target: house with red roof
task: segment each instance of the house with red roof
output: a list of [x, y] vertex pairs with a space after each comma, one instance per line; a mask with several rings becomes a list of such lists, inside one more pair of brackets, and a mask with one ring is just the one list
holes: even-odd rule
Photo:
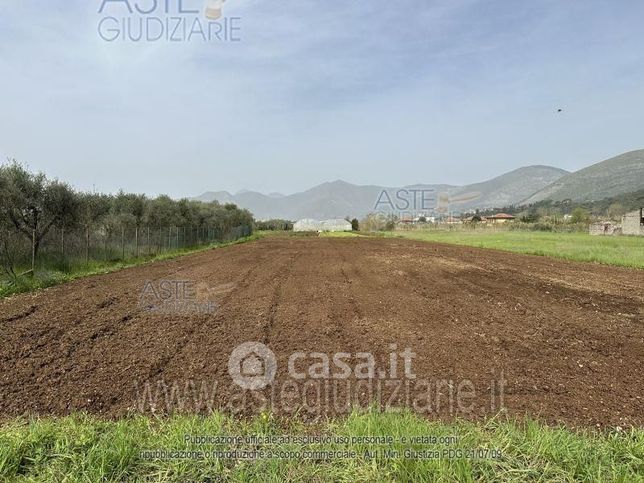
[[491, 216], [486, 216], [486, 222], [492, 224], [501, 224], [514, 221], [516, 217], [512, 215], [504, 213], [497, 213], [499, 214], [489, 215]]

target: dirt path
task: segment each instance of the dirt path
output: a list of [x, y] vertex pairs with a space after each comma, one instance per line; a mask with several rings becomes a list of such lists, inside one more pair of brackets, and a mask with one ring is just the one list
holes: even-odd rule
[[[643, 425], [644, 417], [644, 271], [617, 268], [469, 248], [394, 239], [285, 237], [263, 240], [81, 280], [53, 288], [0, 301], [0, 417], [27, 413], [66, 414], [77, 409], [113, 417], [132, 411], [204, 411], [218, 407], [239, 412], [255, 411], [267, 404], [280, 413], [318, 417], [344, 412], [349, 402], [406, 405], [435, 418], [457, 416], [475, 419], [496, 413], [502, 405], [512, 415], [529, 415], [580, 425]], [[277, 378], [269, 387], [252, 393], [235, 386], [228, 371], [228, 358], [235, 346], [248, 341], [262, 342], [276, 354]], [[139, 299], [147, 284], [165, 281], [194, 281], [199, 302], [216, 302], [217, 308], [206, 313], [153, 313]], [[301, 375], [311, 366], [311, 351], [328, 355], [334, 373], [333, 354], [347, 352], [349, 365], [354, 369], [365, 352], [373, 355], [377, 369], [373, 379], [363, 380], [354, 374], [346, 380], [296, 379], [287, 371], [290, 356], [299, 350], [307, 354], [293, 365]], [[414, 352], [411, 375], [404, 374], [402, 355], [397, 357], [397, 376], [391, 377], [391, 353], [399, 354], [407, 348]]]

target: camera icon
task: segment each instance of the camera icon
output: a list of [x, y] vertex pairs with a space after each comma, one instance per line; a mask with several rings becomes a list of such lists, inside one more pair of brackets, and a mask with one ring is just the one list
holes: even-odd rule
[[229, 358], [228, 365], [229, 374], [235, 383], [244, 389], [255, 390], [259, 390], [264, 388], [272, 383], [275, 377], [277, 369], [277, 363], [275, 355], [267, 346], [259, 342], [246, 342], [236, 347], [232, 352]]

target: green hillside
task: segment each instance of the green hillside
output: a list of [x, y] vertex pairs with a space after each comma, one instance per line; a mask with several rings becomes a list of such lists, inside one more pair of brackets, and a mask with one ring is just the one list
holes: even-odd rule
[[546, 199], [556, 201], [566, 200], [581, 201], [593, 201], [637, 191], [644, 186], [644, 149], [625, 153], [564, 176], [544, 188], [525, 200], [521, 204], [532, 204]]

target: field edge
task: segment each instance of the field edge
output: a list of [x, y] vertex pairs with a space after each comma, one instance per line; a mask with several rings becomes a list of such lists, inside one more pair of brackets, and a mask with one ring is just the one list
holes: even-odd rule
[[182, 257], [244, 243], [256, 241], [266, 236], [256, 233], [251, 235], [227, 242], [217, 242], [202, 247], [179, 250], [148, 257], [106, 264], [99, 264], [100, 268], [83, 270], [69, 274], [65, 274], [57, 272], [40, 279], [34, 279], [23, 277], [14, 285], [0, 285], [0, 301], [9, 297], [20, 294], [34, 292], [51, 287], [67, 283], [78, 279], [107, 274], [127, 269], [146, 265], [158, 262], [176, 259]]
[[[125, 479], [149, 479], [183, 481], [208, 477], [238, 480], [285, 480], [315, 479], [334, 482], [337, 478], [375, 481], [425, 479], [430, 476], [439, 481], [493, 479], [497, 481], [555, 480], [613, 480], [636, 481], [644, 470], [644, 429], [602, 431], [569, 429], [549, 426], [527, 419], [522, 421], [494, 418], [478, 423], [456, 421], [448, 423], [426, 420], [406, 410], [377, 411], [373, 409], [352, 412], [349, 416], [307, 426], [302, 422], [279, 419], [266, 412], [250, 420], [236, 419], [218, 412], [208, 416], [177, 415], [166, 418], [134, 416], [117, 420], [106, 420], [80, 413], [60, 418], [16, 419], [0, 423], [0, 478], [8, 480], [62, 480], [121, 481]], [[394, 437], [396, 442], [387, 446], [388, 450], [398, 451], [399, 457], [383, 457], [384, 447], [363, 442], [298, 444], [289, 442], [266, 446], [275, 452], [314, 451], [356, 451], [356, 458], [309, 459], [265, 459], [147, 458], [143, 451], [170, 450], [194, 452], [216, 448], [185, 441], [187, 435], [272, 436], [290, 435], [332, 435], [338, 437]], [[417, 459], [406, 457], [405, 450], [480, 450], [479, 458], [445, 457]], [[449, 438], [456, 435], [458, 442], [439, 445], [402, 443], [400, 438], [423, 437]], [[498, 451], [493, 458], [488, 456], [488, 451]]]
[[[438, 243], [511, 253], [553, 258], [570, 261], [628, 268], [639, 270], [644, 270], [644, 240], [640, 240], [635, 237], [595, 237], [581, 233], [555, 233], [511, 231], [491, 233], [478, 233], [441, 231], [437, 232], [429, 231], [396, 231], [373, 235], [389, 238], [395, 238], [428, 243]], [[591, 243], [586, 246], [576, 244], [576, 239]], [[637, 245], [641, 241], [638, 251], [634, 251], [630, 245]], [[558, 238], [559, 244], [554, 243], [553, 238]], [[546, 242], [553, 242], [553, 246], [548, 246]], [[494, 239], [506, 236], [505, 240]], [[607, 248], [606, 243], [614, 245]]]

